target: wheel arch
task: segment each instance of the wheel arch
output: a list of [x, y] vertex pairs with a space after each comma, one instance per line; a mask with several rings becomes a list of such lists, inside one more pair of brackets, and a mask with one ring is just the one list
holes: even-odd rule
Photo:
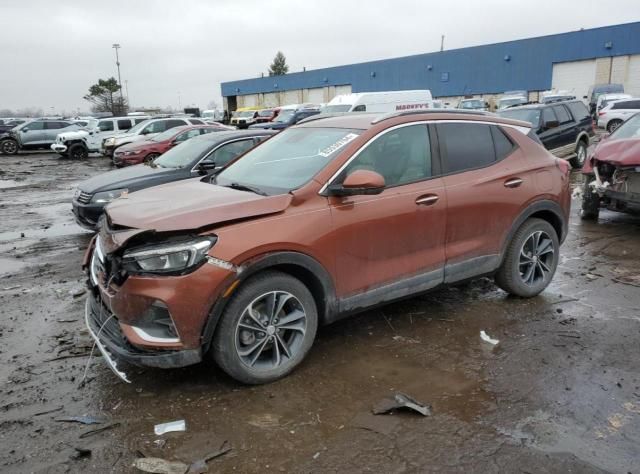
[[[283, 251], [269, 253], [255, 257], [239, 266], [240, 270], [238, 274], [237, 283], [233, 291], [250, 277], [267, 270], [275, 270], [288, 274], [302, 282], [310, 291], [315, 301], [318, 312], [319, 324], [325, 324], [332, 321], [332, 317], [337, 311], [337, 301], [334, 284], [329, 272], [315, 258], [299, 252]], [[202, 339], [205, 351], [208, 351], [218, 323], [223, 312], [233, 292], [228, 297], [218, 298], [210, 311], [202, 333]], [[232, 281], [226, 291], [232, 286]]]
[[578, 135], [576, 141], [576, 148], [582, 141], [588, 148], [590, 142], [588, 133], [584, 131], [581, 131]]
[[568, 224], [561, 207], [558, 203], [550, 200], [535, 201], [528, 206], [521, 212], [512, 225], [507, 235], [502, 243], [500, 263], [504, 260], [506, 252], [506, 248], [513, 238], [518, 229], [530, 218], [539, 218], [548, 222], [556, 231], [560, 242], [564, 242], [568, 232]]

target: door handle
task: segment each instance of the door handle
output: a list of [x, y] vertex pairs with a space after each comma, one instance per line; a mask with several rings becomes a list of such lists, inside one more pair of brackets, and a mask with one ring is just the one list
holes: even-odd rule
[[523, 180], [519, 178], [513, 178], [509, 179], [504, 182], [504, 186], [508, 188], [516, 188], [520, 186], [523, 182]]
[[425, 195], [420, 197], [416, 199], [415, 203], [418, 205], [422, 205], [427, 206], [435, 204], [439, 199], [439, 196], [432, 194], [430, 195]]

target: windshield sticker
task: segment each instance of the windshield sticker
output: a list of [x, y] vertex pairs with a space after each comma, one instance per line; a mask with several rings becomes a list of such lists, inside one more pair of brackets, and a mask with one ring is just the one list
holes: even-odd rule
[[324, 157], [328, 157], [334, 153], [341, 148], [345, 146], [359, 136], [353, 133], [346, 134], [347, 135], [318, 153], [318, 155]]

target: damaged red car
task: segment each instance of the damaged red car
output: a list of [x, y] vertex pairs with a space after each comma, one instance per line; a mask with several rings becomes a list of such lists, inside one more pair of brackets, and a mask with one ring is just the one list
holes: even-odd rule
[[105, 360], [122, 379], [129, 380], [124, 362], [160, 368], [183, 367], [209, 358], [236, 380], [249, 384], [268, 383], [288, 374], [301, 363], [313, 345], [318, 327], [353, 313], [440, 287], [482, 276], [493, 276], [497, 284], [510, 294], [531, 298], [543, 291], [552, 280], [567, 231], [570, 202], [568, 162], [553, 156], [532, 137], [531, 124], [485, 114], [444, 111], [407, 111], [386, 115], [358, 113], [337, 117], [315, 116], [274, 136], [239, 157], [214, 177], [196, 178], [143, 190], [110, 202], [85, 258], [90, 290], [86, 305], [86, 324]]
[[581, 218], [585, 220], [598, 220], [600, 209], [604, 208], [613, 211], [633, 213], [640, 211], [640, 114], [636, 114], [628, 119], [612, 133], [602, 139], [584, 165], [581, 172], [585, 175], [582, 196]]

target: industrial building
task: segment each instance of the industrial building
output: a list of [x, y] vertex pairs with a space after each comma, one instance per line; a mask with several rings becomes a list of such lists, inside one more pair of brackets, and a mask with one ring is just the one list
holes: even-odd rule
[[627, 93], [640, 97], [640, 22], [629, 23], [498, 43], [306, 71], [277, 76], [254, 78], [221, 83], [221, 89], [225, 109], [232, 111], [240, 107], [262, 106], [267, 107], [299, 103], [326, 103], [336, 95], [346, 93], [397, 90], [430, 89], [435, 97], [454, 104], [464, 96], [482, 97], [491, 102], [501, 93], [508, 90], [528, 90], [531, 100], [537, 100], [539, 92], [551, 89], [569, 90], [582, 99], [593, 84], [610, 83], [623, 83]]

